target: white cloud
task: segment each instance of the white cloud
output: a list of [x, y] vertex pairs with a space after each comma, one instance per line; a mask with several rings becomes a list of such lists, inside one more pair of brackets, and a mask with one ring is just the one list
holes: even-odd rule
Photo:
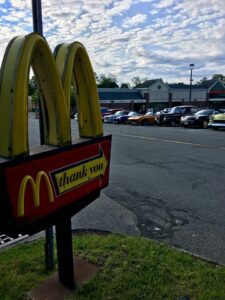
[[168, 7], [174, 4], [175, 0], [160, 0], [162, 1], [157, 1], [156, 5], [154, 5], [158, 8], [162, 8], [160, 9]]
[[112, 8], [108, 11], [108, 15], [111, 16], [122, 15], [122, 13], [126, 12], [132, 5], [132, 0], [121, 0], [119, 1], [115, 1]]
[[[97, 74], [115, 73], [120, 81], [129, 81], [133, 76], [148, 77], [165, 77], [167, 81], [183, 78], [188, 80], [189, 74], [189, 62], [195, 63], [195, 76], [202, 77], [215, 73], [224, 73], [225, 58], [224, 54], [225, 50], [225, 9], [224, 0], [212, 0], [208, 2], [204, 0], [120, 0], [82, 0], [78, 1], [68, 0], [44, 0], [42, 4], [43, 26], [44, 34], [52, 49], [58, 44], [64, 42], [71, 42], [78, 40], [82, 42], [88, 50], [94, 69]], [[19, 34], [26, 34], [32, 31], [32, 9], [30, 0], [14, 0], [8, 1], [0, 0], [1, 23], [0, 30], [0, 55], [1, 59], [9, 41]], [[6, 7], [6, 3], [11, 4]]]
[[124, 20], [123, 27], [126, 28], [132, 27], [143, 23], [146, 21], [147, 17], [147, 15], [145, 14], [138, 14], [130, 18], [127, 18]]

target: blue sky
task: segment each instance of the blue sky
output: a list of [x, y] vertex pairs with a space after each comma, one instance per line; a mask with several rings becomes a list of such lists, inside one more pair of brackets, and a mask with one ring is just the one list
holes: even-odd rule
[[[205, 77], [210, 78], [212, 74], [218, 73], [225, 74], [225, 0], [119, 0], [42, 0], [43, 26], [44, 34], [52, 50], [60, 43], [78, 41], [82, 42], [88, 51], [94, 70], [98, 74], [113, 75], [117, 77], [118, 82], [130, 82], [134, 76], [151, 79], [160, 78], [167, 82], [189, 82], [190, 75], [189, 64], [194, 63], [195, 67], [193, 73], [194, 83]], [[31, 0], [0, 0], [0, 60], [2, 60], [7, 45], [13, 37], [26, 34], [32, 31], [32, 15]]]

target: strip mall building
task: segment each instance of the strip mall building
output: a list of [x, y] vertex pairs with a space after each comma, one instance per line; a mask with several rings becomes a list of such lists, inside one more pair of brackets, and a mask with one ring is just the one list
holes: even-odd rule
[[[166, 107], [171, 107], [181, 105], [191, 104], [200, 107], [221, 108], [225, 108], [225, 84], [219, 80], [206, 80], [200, 85], [192, 85], [192, 86], [184, 84], [165, 84], [161, 78], [144, 82], [141, 86], [136, 89], [120, 89], [98, 88], [101, 107], [102, 106], [113, 108], [122, 107], [126, 109], [138, 111], [144, 108], [153, 108], [156, 110], [160, 110]], [[191, 98], [190, 95], [190, 89], [191, 91]]]

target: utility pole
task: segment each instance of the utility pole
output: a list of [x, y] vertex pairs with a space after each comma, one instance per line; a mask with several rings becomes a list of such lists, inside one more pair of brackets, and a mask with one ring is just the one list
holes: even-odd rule
[[191, 71], [190, 76], [190, 84], [189, 99], [189, 103], [191, 103], [192, 97], [192, 83], [193, 81], [192, 76], [192, 72], [194, 68], [194, 64], [189, 64], [190, 70]]

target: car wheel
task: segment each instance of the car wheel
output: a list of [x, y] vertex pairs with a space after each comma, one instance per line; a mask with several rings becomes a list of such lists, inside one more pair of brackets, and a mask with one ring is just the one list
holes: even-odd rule
[[218, 130], [218, 127], [212, 127], [213, 130]]
[[206, 129], [208, 126], [208, 121], [206, 120], [204, 120], [202, 124], [203, 129]]
[[189, 128], [189, 125], [185, 124], [187, 125], [184, 125], [185, 128]]
[[174, 120], [171, 120], [169, 124], [171, 127], [174, 127], [176, 124]]
[[142, 125], [144, 126], [148, 125], [148, 119], [147, 121], [146, 119], [142, 121]]

